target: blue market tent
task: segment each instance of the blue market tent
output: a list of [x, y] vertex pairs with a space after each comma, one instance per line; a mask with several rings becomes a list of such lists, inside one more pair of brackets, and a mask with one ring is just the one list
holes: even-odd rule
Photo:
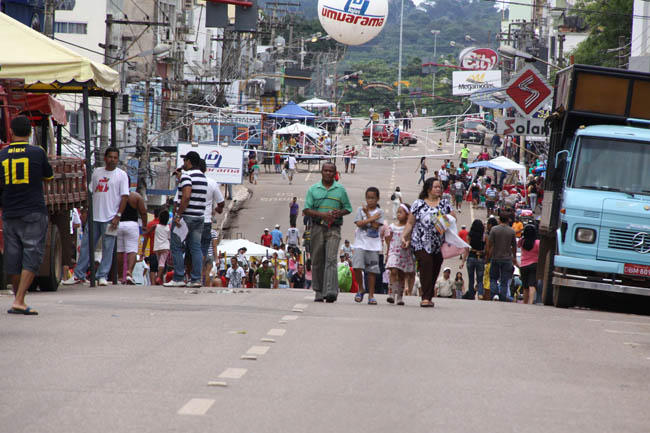
[[291, 101], [275, 112], [267, 116], [273, 118], [303, 119], [314, 119], [316, 115], [304, 109], [294, 102]]
[[468, 163], [468, 168], [478, 168], [483, 167], [493, 169], [497, 171], [503, 172], [507, 172], [507, 170], [500, 166], [490, 161], [480, 161], [469, 164]]

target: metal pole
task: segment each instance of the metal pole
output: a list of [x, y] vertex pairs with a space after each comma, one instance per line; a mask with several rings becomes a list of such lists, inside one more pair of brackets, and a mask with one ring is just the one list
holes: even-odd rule
[[90, 287], [95, 287], [95, 263], [94, 234], [94, 226], [92, 179], [92, 174], [93, 170], [91, 162], [91, 141], [90, 126], [89, 93], [87, 85], [83, 85], [83, 106], [84, 114], [83, 118], [84, 128], [85, 154], [86, 160], [87, 204], [88, 210], [87, 217], [89, 253], [90, 275]]
[[[433, 70], [432, 95], [432, 105], [435, 105], [435, 86], [436, 70], [436, 66], [433, 66]], [[433, 62], [437, 63], [436, 59], [437, 55], [437, 35], [438, 35], [440, 31], [434, 31], [434, 56], [433, 54], [434, 59]], [[433, 116], [433, 111], [432, 114]]]
[[[101, 121], [100, 126], [100, 154], [103, 155], [108, 145], [109, 115], [109, 102], [107, 97], [103, 97], [102, 100]], [[104, 53], [104, 63], [108, 65], [111, 63], [111, 54], [112, 32], [112, 15], [108, 14], [106, 17], [106, 27]]]
[[402, 53], [403, 31], [403, 18], [404, 4], [404, 0], [401, 0], [400, 26], [399, 52], [398, 76], [398, 83], [397, 94], [398, 98], [397, 103], [397, 108], [400, 109], [401, 84], [402, 78]]

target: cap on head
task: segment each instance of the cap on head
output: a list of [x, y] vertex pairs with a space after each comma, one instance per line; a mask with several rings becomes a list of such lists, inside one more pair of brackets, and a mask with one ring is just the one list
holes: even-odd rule
[[195, 151], [191, 151], [181, 157], [185, 160], [189, 160], [191, 163], [193, 167], [197, 167], [198, 169], [201, 159], [200, 155]]
[[264, 231], [267, 232], [269, 231], [269, 228], [265, 228]]
[[280, 228], [280, 224], [276, 224], [275, 227], [276, 229]]
[[451, 272], [451, 269], [449, 267], [445, 267], [443, 271], [444, 272]]
[[461, 228], [462, 229], [466, 229], [466, 225], [462, 225]]

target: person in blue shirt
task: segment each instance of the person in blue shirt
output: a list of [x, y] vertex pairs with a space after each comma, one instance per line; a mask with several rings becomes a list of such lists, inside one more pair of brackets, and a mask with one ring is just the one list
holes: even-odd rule
[[276, 223], [275, 228], [275, 229], [271, 231], [272, 241], [272, 246], [275, 247], [275, 246], [280, 247], [282, 244], [282, 232], [278, 229], [280, 229], [280, 225]]

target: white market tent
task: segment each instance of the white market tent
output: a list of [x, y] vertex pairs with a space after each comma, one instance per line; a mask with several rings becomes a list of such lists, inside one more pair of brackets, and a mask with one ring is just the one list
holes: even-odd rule
[[310, 109], [320, 109], [324, 108], [331, 109], [337, 106], [336, 104], [319, 98], [313, 98], [302, 102], [298, 104], [300, 107]]
[[309, 126], [299, 123], [294, 123], [290, 125], [279, 129], [274, 131], [274, 135], [297, 135], [303, 132], [314, 139], [318, 139], [322, 135], [328, 136], [329, 134], [326, 130]]
[[277, 252], [280, 259], [285, 259], [285, 252], [281, 250], [277, 250], [243, 239], [229, 239], [227, 240], [222, 240], [218, 245], [216, 250], [220, 253], [225, 252], [228, 257], [232, 257], [237, 255], [239, 249], [245, 247], [247, 250], [245, 254], [246, 258], [255, 257], [271, 257]]
[[490, 162], [508, 171], [515, 171], [518, 173], [520, 182], [525, 183], [526, 181], [526, 167], [511, 160], [503, 156], [500, 156], [489, 161]]

